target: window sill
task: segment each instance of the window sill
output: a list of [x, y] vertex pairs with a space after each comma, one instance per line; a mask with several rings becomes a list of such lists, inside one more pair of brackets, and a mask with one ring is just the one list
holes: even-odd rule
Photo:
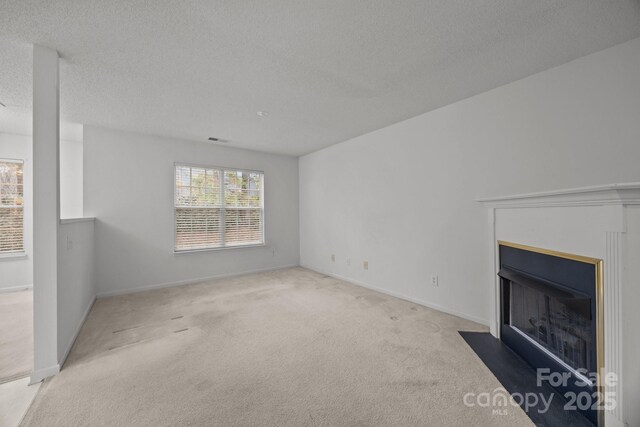
[[187, 254], [203, 252], [218, 251], [240, 249], [249, 248], [264, 247], [267, 245], [264, 243], [257, 244], [250, 244], [242, 245], [230, 246], [211, 248], [194, 249], [184, 250], [178, 250], [180, 251], [175, 250], [173, 251], [174, 255]]
[[11, 253], [6, 253], [0, 254], [0, 262], [3, 261], [13, 261], [17, 260], [26, 259], [28, 258], [26, 252], [15, 252]]

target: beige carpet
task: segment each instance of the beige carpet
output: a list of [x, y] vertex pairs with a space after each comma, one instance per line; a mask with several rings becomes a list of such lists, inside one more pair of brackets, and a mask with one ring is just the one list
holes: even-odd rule
[[33, 365], [33, 294], [31, 290], [14, 292], [0, 293], [0, 384], [9, 381], [30, 375]]
[[460, 337], [457, 330], [485, 330], [480, 325], [299, 268], [295, 268], [102, 299], [97, 301], [62, 372], [44, 384], [22, 425], [31, 426], [341, 426], [532, 426], [526, 415], [518, 408], [510, 408], [506, 415], [492, 415], [491, 408], [468, 407], [463, 404], [464, 393], [491, 391], [501, 385]]

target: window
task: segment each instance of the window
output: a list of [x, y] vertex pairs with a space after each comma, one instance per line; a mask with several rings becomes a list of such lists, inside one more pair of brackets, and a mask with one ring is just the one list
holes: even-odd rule
[[264, 177], [262, 172], [199, 166], [181, 165], [175, 164], [175, 252], [264, 244], [264, 216], [263, 187]]
[[23, 194], [24, 190], [23, 177], [23, 161], [0, 159], [0, 254], [17, 253], [24, 252], [24, 207]]

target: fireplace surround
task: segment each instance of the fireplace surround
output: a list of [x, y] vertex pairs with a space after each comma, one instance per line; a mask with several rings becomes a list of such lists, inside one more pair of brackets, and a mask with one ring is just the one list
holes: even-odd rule
[[[602, 396], [599, 380], [604, 362], [603, 295], [603, 260], [507, 242], [498, 241], [500, 289], [500, 333], [502, 341], [510, 347], [535, 368], [546, 368], [551, 372], [566, 376], [567, 381], [556, 387], [563, 393], [571, 392], [577, 395], [586, 391], [590, 396]], [[602, 413], [593, 407], [580, 410], [594, 425], [602, 424]]]
[[477, 200], [486, 208], [488, 224], [486, 236], [487, 271], [486, 282], [492, 284], [487, 287], [489, 306], [487, 323], [493, 336], [502, 340], [501, 295], [502, 278], [498, 274], [501, 270], [499, 241], [514, 242], [536, 248], [551, 248], [569, 254], [583, 254], [602, 260], [603, 298], [600, 308], [603, 312], [604, 327], [604, 376], [614, 375], [617, 381], [604, 383], [604, 391], [616, 404], [604, 409], [604, 419], [599, 425], [609, 427], [640, 426], [640, 408], [637, 397], [640, 392], [640, 336], [637, 332], [640, 319], [640, 260], [640, 182], [599, 185], [596, 186], [485, 198]]

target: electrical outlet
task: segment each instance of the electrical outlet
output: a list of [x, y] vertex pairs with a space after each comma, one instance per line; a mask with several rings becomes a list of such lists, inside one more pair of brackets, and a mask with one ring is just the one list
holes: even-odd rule
[[331, 261], [334, 262], [335, 262], [335, 254], [331, 254]]
[[368, 270], [369, 268], [369, 266], [368, 261], [363, 261], [363, 266], [364, 270]]
[[73, 241], [67, 235], [66, 244], [66, 248], [67, 250], [71, 250], [73, 247]]
[[438, 276], [436, 275], [432, 275], [431, 278], [431, 285], [435, 287], [438, 287], [439, 285], [438, 280]]
[[349, 267], [351, 264], [351, 259], [349, 258], [346, 259], [346, 263]]

